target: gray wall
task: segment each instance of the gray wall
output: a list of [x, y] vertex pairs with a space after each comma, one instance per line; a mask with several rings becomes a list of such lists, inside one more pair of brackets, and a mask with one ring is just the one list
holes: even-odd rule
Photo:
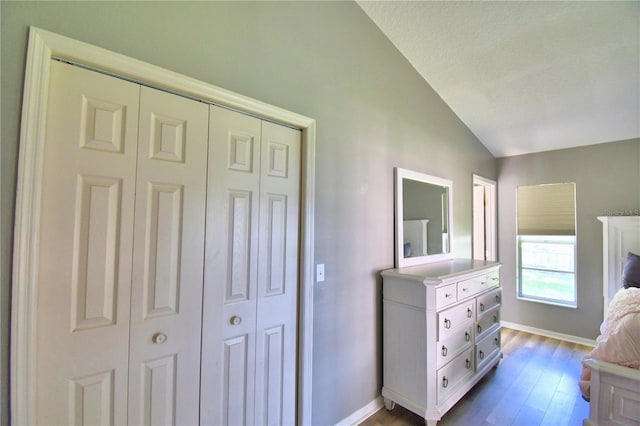
[[[624, 141], [498, 159], [498, 186], [499, 258], [502, 263], [501, 280], [503, 287], [503, 307], [501, 311], [502, 320], [579, 337], [594, 339], [598, 336], [600, 323], [603, 319], [602, 273], [602, 224], [596, 217], [605, 215], [607, 211], [626, 211], [640, 208], [640, 138]], [[560, 182], [576, 182], [577, 246], [577, 287], [578, 309], [564, 308], [516, 299], [516, 186]]]
[[20, 113], [28, 25], [32, 25], [121, 53], [317, 119], [315, 262], [326, 264], [326, 281], [316, 287], [314, 305], [313, 424], [324, 425], [336, 423], [378, 396], [381, 388], [381, 302], [379, 271], [393, 266], [393, 166], [397, 166], [451, 179], [454, 185], [454, 253], [459, 256], [471, 256], [471, 200], [472, 172], [495, 180], [495, 160], [373, 24], [354, 2], [339, 2], [11, 2], [1, 2], [2, 123], [1, 254], [2, 268], [1, 295], [2, 417], [0, 423], [6, 425], [8, 334], [12, 237]]

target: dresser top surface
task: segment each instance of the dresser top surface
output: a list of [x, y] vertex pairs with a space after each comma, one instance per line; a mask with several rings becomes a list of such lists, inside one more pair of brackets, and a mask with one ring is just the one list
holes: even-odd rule
[[448, 260], [402, 268], [390, 269], [382, 271], [383, 277], [394, 277], [422, 281], [426, 284], [432, 283], [436, 284], [451, 279], [459, 278], [469, 274], [479, 273], [501, 266], [500, 262], [470, 259], [452, 259]]

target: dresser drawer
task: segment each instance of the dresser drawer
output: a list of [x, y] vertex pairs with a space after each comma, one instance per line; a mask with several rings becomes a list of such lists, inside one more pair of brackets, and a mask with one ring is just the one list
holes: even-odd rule
[[500, 282], [499, 277], [499, 270], [497, 269], [487, 273], [487, 276], [488, 286], [491, 287], [499, 286]]
[[497, 306], [492, 311], [486, 312], [484, 315], [480, 316], [476, 324], [476, 341], [482, 340], [487, 334], [492, 332], [496, 328], [500, 326], [500, 312]]
[[475, 300], [471, 300], [450, 308], [438, 313], [438, 333], [437, 340], [440, 341], [444, 340], [453, 335], [454, 332], [459, 328], [470, 323], [473, 323], [475, 319]]
[[449, 305], [457, 301], [457, 291], [456, 284], [451, 284], [446, 286], [440, 287], [436, 289], [436, 308], [439, 309]]
[[437, 384], [438, 388], [437, 395], [438, 405], [445, 401], [448, 396], [455, 390], [457, 386], [467, 378], [473, 375], [474, 371], [473, 352], [473, 348], [471, 350], [464, 352], [443, 367], [438, 370], [437, 375]]
[[437, 368], [439, 368], [447, 363], [473, 344], [473, 323], [469, 323], [464, 327], [458, 328], [448, 337], [441, 341], [437, 342], [436, 346], [437, 352]]
[[484, 274], [479, 276], [462, 281], [457, 283], [457, 296], [458, 300], [462, 300], [469, 297], [473, 296], [484, 291], [489, 288], [488, 283], [487, 276], [488, 275]]
[[500, 330], [499, 328], [494, 331], [481, 340], [476, 344], [476, 362], [477, 366], [476, 370], [480, 370], [487, 362], [489, 362], [500, 349]]
[[500, 306], [501, 302], [501, 291], [500, 287], [495, 289], [482, 295], [477, 297], [477, 312], [478, 318], [485, 312], [487, 312], [498, 306]]

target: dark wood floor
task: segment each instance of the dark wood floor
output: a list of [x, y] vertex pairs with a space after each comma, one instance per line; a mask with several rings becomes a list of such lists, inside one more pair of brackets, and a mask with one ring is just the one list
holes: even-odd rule
[[[581, 398], [578, 386], [582, 356], [592, 349], [588, 347], [508, 329], [502, 329], [502, 349], [504, 357], [500, 364], [486, 376], [438, 422], [438, 426], [480, 426], [484, 425], [501, 426], [537, 426], [541, 425], [562, 426], [580, 426], [589, 413], [589, 404]], [[391, 426], [424, 425], [424, 419], [397, 405], [391, 412], [384, 408], [363, 422], [360, 426]]]

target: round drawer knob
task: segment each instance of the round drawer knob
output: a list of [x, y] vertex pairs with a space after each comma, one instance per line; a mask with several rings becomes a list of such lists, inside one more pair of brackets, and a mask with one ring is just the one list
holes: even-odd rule
[[242, 321], [241, 317], [235, 315], [231, 317], [229, 321], [231, 325], [239, 325]]
[[153, 343], [158, 344], [163, 344], [167, 339], [167, 335], [163, 333], [160, 332], [153, 335], [152, 339]]

